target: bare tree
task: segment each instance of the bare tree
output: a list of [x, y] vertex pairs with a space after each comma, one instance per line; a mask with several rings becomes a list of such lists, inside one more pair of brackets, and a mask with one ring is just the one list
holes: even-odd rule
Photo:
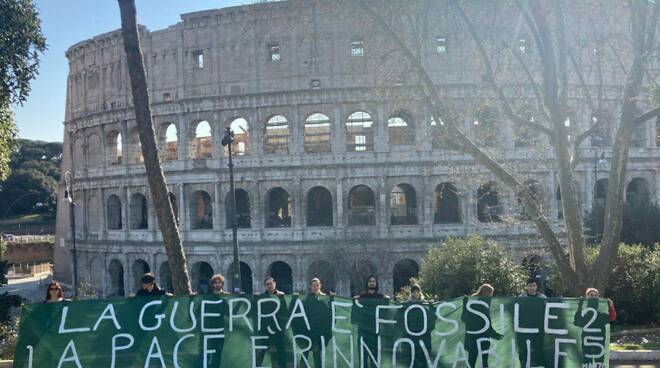
[[[592, 285], [601, 288], [606, 285], [618, 252], [624, 197], [624, 183], [633, 133], [641, 124], [659, 116], [660, 106], [651, 107], [647, 112], [640, 113], [650, 83], [657, 85], [650, 68], [653, 59], [659, 52], [656, 38], [660, 1], [632, 0], [628, 2], [571, 2], [551, 0], [516, 0], [505, 2], [478, 2], [451, 0], [440, 2], [425, 0], [402, 1], [346, 0], [342, 6], [354, 13], [361, 24], [372, 23], [374, 29], [370, 34], [378, 34], [390, 48], [380, 48], [384, 57], [381, 65], [394, 64], [400, 73], [385, 72], [396, 83], [406, 73], [405, 84], [418, 87], [416, 92], [429, 103], [433, 120], [443, 124], [441, 136], [447, 147], [469, 155], [515, 193], [524, 207], [526, 217], [532, 221], [563, 274], [569, 280], [575, 294]], [[490, 91], [475, 90], [501, 111], [500, 123], [507, 119], [518, 129], [532, 131], [547, 141], [557, 169], [563, 209], [563, 229], [553, 228], [543, 210], [541, 201], [530, 186], [497, 154], [483, 145], [482, 139], [474, 139], [462, 128], [465, 118], [444, 94], [428, 67], [429, 60], [423, 56], [429, 25], [440, 20], [429, 16], [431, 6], [446, 6], [445, 12], [453, 12], [455, 23], [468, 34], [480, 63], [481, 81]], [[605, 216], [605, 231], [596, 260], [590, 264], [585, 258], [585, 243], [579, 199], [574, 179], [576, 168], [589, 163], [579, 157], [581, 144], [603, 129], [608, 119], [601, 118], [604, 85], [601, 58], [608, 46], [612, 46], [609, 54], [618, 58], [621, 90], [617, 92], [619, 118], [614, 137], [608, 183]], [[629, 26], [616, 29], [631, 32], [619, 44], [628, 42], [629, 46], [622, 51], [620, 45], [608, 45], [607, 35], [593, 46], [595, 63], [595, 83], [588, 82], [584, 66], [576, 56], [576, 35], [569, 21], [577, 22], [574, 14], [567, 13], [567, 8], [583, 6], [582, 12], [591, 13], [593, 24], [622, 21], [629, 14]], [[495, 40], [487, 29], [503, 23], [513, 23], [517, 30], [507, 35], [514, 40]], [[587, 128], [576, 132], [574, 109], [587, 107], [591, 112]], [[533, 119], [522, 114], [516, 103], [523, 95], [516, 95], [516, 91], [532, 96]], [[531, 42], [516, 44], [520, 29], [530, 36]], [[522, 56], [533, 44], [537, 51], [532, 59]], [[569, 95], [578, 95], [581, 106], [571, 106]]]
[[123, 42], [126, 53], [136, 119], [143, 157], [151, 193], [172, 274], [172, 284], [175, 294], [186, 295], [192, 294], [185, 253], [181, 239], [167, 188], [164, 174], [159, 159], [146, 81], [146, 75], [137, 26], [135, 0], [118, 0], [121, 14]]

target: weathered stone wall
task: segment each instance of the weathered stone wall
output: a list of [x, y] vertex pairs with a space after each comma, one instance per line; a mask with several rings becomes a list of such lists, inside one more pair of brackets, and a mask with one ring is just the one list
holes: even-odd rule
[[[171, 194], [176, 197], [178, 217], [193, 276], [199, 279], [205, 262], [216, 272], [226, 273], [231, 261], [231, 232], [227, 227], [228, 164], [221, 143], [223, 129], [240, 117], [249, 124], [245, 155], [235, 157], [235, 184], [249, 195], [250, 228], [239, 229], [242, 261], [250, 267], [255, 291], [274, 262], [283, 261], [291, 268], [294, 290], [302, 290], [318, 262], [343, 255], [345, 260], [370, 259], [388, 292], [392, 291], [394, 264], [407, 258], [419, 263], [426, 250], [448, 236], [462, 236], [475, 233], [496, 238], [509, 247], [519, 258], [542, 251], [532, 224], [522, 219], [516, 195], [500, 186], [498, 215], [514, 221], [480, 222], [477, 203], [479, 187], [495, 178], [468, 157], [443, 149], [430, 139], [438, 125], [432, 125], [427, 105], [416, 99], [412, 85], [382, 92], [373, 58], [351, 57], [351, 39], [364, 39], [364, 54], [371, 53], [368, 28], [328, 4], [292, 9], [288, 1], [183, 14], [181, 22], [160, 31], [141, 30], [154, 118], [161, 150], [169, 157], [163, 164]], [[136, 279], [147, 267], [164, 281], [166, 259], [138, 146], [120, 32], [113, 31], [73, 45], [66, 54], [70, 61], [63, 169], [73, 168], [76, 178], [76, 215], [80, 278], [94, 284], [100, 294], [117, 294], [121, 282], [125, 294], [136, 292]], [[465, 31], [451, 26], [454, 13], [436, 8], [439, 28], [430, 30], [423, 54], [431, 74], [445, 96], [465, 112], [464, 129], [475, 136], [472, 110], [484, 92], [476, 50]], [[515, 145], [511, 123], [498, 128], [500, 146], [491, 152], [525, 178], [539, 182], [555, 227], [560, 230], [557, 174], [551, 155], [542, 148], [522, 148]], [[639, 133], [639, 143], [631, 151], [628, 180], [643, 179], [649, 199], [660, 193], [660, 149], [656, 146], [654, 125], [647, 125]], [[575, 176], [584, 210], [591, 207], [595, 182], [607, 176], [607, 167], [595, 169], [592, 157], [609, 156], [609, 148], [586, 145]], [[67, 208], [58, 207], [55, 277], [65, 280], [70, 274], [70, 239]], [[316, 112], [329, 118], [329, 152], [311, 153], [305, 148], [305, 120]], [[454, 183], [457, 189], [459, 221], [452, 223], [437, 222], [436, 188], [442, 183]], [[372, 226], [352, 226], [351, 190], [363, 184], [373, 191]], [[414, 192], [414, 220], [407, 224], [392, 224], [393, 188], [406, 183]], [[331, 226], [309, 226], [310, 189], [321, 186], [330, 194]], [[366, 111], [372, 118], [369, 149], [354, 152], [347, 122], [355, 111]], [[266, 154], [268, 123], [277, 114], [285, 117], [288, 124], [288, 154]], [[283, 188], [289, 195], [289, 227], [268, 226], [273, 214], [268, 197], [274, 188]], [[609, 66], [604, 93], [612, 104], [623, 80], [619, 69]], [[402, 131], [388, 126], [388, 120], [404, 111], [412, 143], [395, 145]], [[581, 95], [570, 96], [576, 107], [574, 126], [579, 130], [588, 118]], [[581, 35], [580, 43], [600, 30], [578, 19], [570, 31]], [[351, 283], [345, 272], [337, 271], [337, 291], [348, 295]], [[447, 36], [449, 50], [437, 55], [434, 44], [438, 35]], [[143, 215], [141, 206], [129, 205], [137, 193], [147, 199], [144, 221], [135, 220]], [[195, 135], [204, 120], [211, 128], [211, 137]], [[491, 32], [514, 32], [512, 22], [503, 23]], [[209, 206], [199, 211], [198, 193], [204, 192]], [[279, 45], [280, 59], [275, 62], [269, 53], [273, 44]], [[587, 58], [593, 47], [582, 45], [577, 56]], [[575, 19], [590, 8], [578, 8], [567, 16]], [[174, 140], [165, 133], [170, 125], [176, 128]], [[471, 11], [480, 16], [487, 10], [476, 5]], [[590, 84], [597, 78], [592, 71], [585, 76]], [[616, 29], [608, 29], [606, 34], [619, 37]], [[198, 214], [207, 222], [199, 226]], [[528, 37], [517, 33], [512, 39]]]

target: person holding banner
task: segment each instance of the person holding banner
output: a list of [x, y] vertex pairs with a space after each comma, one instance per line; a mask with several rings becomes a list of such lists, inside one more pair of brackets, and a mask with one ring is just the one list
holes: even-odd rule
[[163, 296], [165, 295], [172, 296], [164, 290], [159, 288], [155, 280], [155, 276], [151, 273], [145, 273], [141, 278], [141, 289], [137, 292], [135, 296]]
[[[543, 331], [544, 327], [543, 317], [545, 309], [545, 300], [547, 297], [542, 293], [538, 291], [538, 282], [534, 277], [528, 279], [526, 290], [520, 295], [521, 301], [516, 304], [520, 310], [517, 313], [519, 317], [519, 324], [530, 330], [534, 330]], [[521, 367], [536, 366], [541, 366], [545, 360], [544, 349], [544, 334], [537, 332], [520, 332], [516, 334], [516, 346]]]
[[[302, 318], [296, 318], [292, 324], [293, 331], [297, 335], [303, 335], [307, 337], [311, 340], [311, 349], [304, 353], [305, 360], [309, 361], [309, 355], [312, 354], [314, 363], [314, 367], [322, 367], [323, 350], [332, 338], [332, 316], [330, 304], [334, 297], [325, 298], [326, 294], [322, 290], [322, 285], [319, 278], [313, 277], [310, 282], [309, 291], [302, 303], [306, 313], [309, 318], [309, 331]], [[302, 357], [299, 366], [302, 367], [308, 366], [302, 362]], [[295, 299], [290, 302], [295, 304]]]
[[211, 289], [212, 294], [217, 295], [229, 295], [229, 294], [224, 288], [225, 282], [225, 278], [223, 275], [219, 274], [214, 274], [210, 279], [212, 290]]
[[[616, 320], [616, 314], [612, 300], [608, 299], [608, 313], [599, 312], [599, 291], [594, 288], [588, 288], [585, 294], [585, 298], [580, 298], [573, 322], [575, 326], [582, 328], [581, 348], [583, 360], [583, 366], [587, 365], [595, 367], [602, 366], [605, 357], [606, 325], [610, 322]], [[584, 309], [585, 300], [587, 305]]]
[[[284, 296], [284, 292], [277, 290], [276, 280], [273, 277], [269, 276], [264, 279], [264, 292], [254, 298], [252, 310], [255, 318], [254, 326], [260, 326], [254, 329], [256, 336], [260, 337], [258, 344], [260, 348], [256, 351], [255, 362], [256, 366], [262, 366], [263, 361], [267, 352], [270, 352], [271, 363], [272, 367], [284, 368], [288, 367], [288, 360], [291, 350], [285, 328], [289, 313]], [[267, 298], [274, 298], [278, 302], [268, 302], [262, 301]], [[272, 316], [268, 318], [261, 318], [261, 316]]]
[[[464, 346], [468, 353], [468, 362], [471, 367], [476, 367], [476, 363], [479, 357], [479, 349], [483, 352], [490, 350], [491, 344], [491, 339], [501, 340], [502, 336], [494, 330], [490, 314], [491, 299], [494, 294], [494, 287], [489, 284], [484, 284], [479, 287], [477, 291], [471, 295], [471, 298], [465, 297], [463, 300], [463, 309], [461, 318], [465, 326]], [[484, 321], [475, 313], [480, 313], [488, 319], [489, 328], [482, 333], [476, 334], [469, 333], [469, 331], [478, 331], [483, 327]], [[481, 367], [488, 367], [488, 360], [489, 354], [482, 354], [482, 358]], [[489, 340], [483, 341], [478, 341], [485, 338]]]
[[519, 296], [522, 297], [534, 297], [543, 298], [543, 299], [547, 298], [546, 295], [538, 291], [539, 286], [538, 281], [534, 278], [529, 278], [527, 282], [527, 286], [525, 291]]
[[44, 303], [51, 303], [55, 302], [70, 301], [64, 298], [63, 292], [62, 288], [58, 282], [54, 281], [48, 284], [48, 286], [46, 290], [46, 294], [45, 298]]
[[367, 360], [363, 365], [361, 361], [360, 367], [369, 368], [378, 366], [369, 355], [378, 356], [379, 345], [388, 346], [382, 342], [379, 344], [380, 335], [377, 331], [376, 320], [376, 310], [379, 305], [387, 305], [389, 302], [389, 297], [379, 292], [379, 283], [376, 275], [370, 275], [366, 280], [366, 290], [355, 296], [351, 316], [351, 323], [356, 324], [358, 338], [357, 342], [358, 350], [362, 352], [362, 346], [366, 346], [365, 354], [360, 353], [360, 359]]
[[[409, 345], [403, 345], [405, 359], [403, 362], [405, 366], [416, 368], [428, 367], [422, 345], [424, 345], [429, 356], [433, 356], [431, 340], [432, 332], [436, 322], [436, 315], [431, 304], [425, 301], [419, 285], [415, 284], [410, 287], [410, 294], [408, 300], [402, 304], [402, 308], [398, 310], [396, 318], [398, 326], [403, 326], [403, 331], [402, 338], [410, 339], [415, 347], [414, 352], [414, 357]], [[414, 305], [418, 307], [411, 307]]]

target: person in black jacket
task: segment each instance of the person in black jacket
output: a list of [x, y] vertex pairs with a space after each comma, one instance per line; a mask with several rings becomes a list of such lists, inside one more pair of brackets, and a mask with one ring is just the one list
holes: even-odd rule
[[[357, 345], [360, 350], [360, 340], [363, 339], [365, 344], [374, 355], [378, 353], [378, 335], [376, 332], [375, 312], [378, 305], [387, 305], [389, 302], [389, 297], [379, 292], [379, 286], [377, 276], [371, 274], [366, 281], [366, 290], [354, 297], [354, 302], [351, 315], [351, 323], [356, 324], [358, 331], [358, 338]], [[364, 368], [374, 367], [373, 363], [366, 353], [364, 354], [368, 356], [361, 357], [365, 362]]]
[[[268, 340], [261, 340], [259, 344], [268, 346], [268, 349], [262, 349], [257, 351], [256, 358], [256, 365], [261, 367], [267, 351], [270, 353], [272, 367], [284, 368], [288, 367], [288, 358], [291, 353], [291, 347], [287, 337], [285, 328], [289, 314], [283, 292], [277, 290], [277, 285], [275, 279], [269, 276], [265, 278], [264, 283], [265, 291], [261, 294], [256, 296], [254, 300], [255, 304], [252, 309], [255, 317], [254, 325], [257, 336], [267, 336]], [[256, 312], [257, 312], [259, 300], [266, 298], [275, 298], [279, 299], [280, 306], [275, 315], [276, 322], [271, 318], [266, 318], [262, 321], [261, 328], [257, 329], [258, 323]], [[276, 304], [271, 302], [262, 304], [262, 314], [266, 315], [275, 311]]]
[[[414, 347], [414, 359], [412, 363], [412, 367], [417, 368], [427, 367], [426, 357], [422, 349], [421, 344], [423, 343], [430, 356], [433, 356], [431, 342], [432, 332], [436, 322], [436, 316], [431, 304], [425, 301], [419, 285], [411, 285], [409, 299], [401, 305], [403, 306], [397, 313], [396, 319], [399, 327], [403, 329], [402, 337], [410, 339], [413, 343]], [[412, 353], [408, 345], [403, 345], [405, 360], [403, 360], [404, 366], [409, 366]], [[426, 310], [426, 314], [417, 307], [411, 308], [412, 305], [419, 305]], [[426, 330], [424, 334], [419, 335], [423, 330], [426, 322]], [[404, 327], [407, 319], [408, 330]], [[407, 317], [405, 310], [409, 310]]]
[[137, 292], [135, 296], [157, 296], [170, 295], [164, 290], [159, 288], [155, 280], [155, 276], [151, 273], [145, 273], [141, 278], [141, 289]]
[[[465, 348], [468, 352], [468, 359], [470, 367], [476, 367], [479, 349], [478, 340], [484, 338], [493, 338], [499, 340], [503, 337], [495, 331], [492, 325], [490, 314], [490, 310], [491, 298], [494, 293], [494, 288], [489, 284], [482, 284], [479, 288], [471, 297], [487, 304], [479, 303], [472, 303], [470, 308], [481, 313], [487, 317], [489, 322], [489, 328], [481, 334], [469, 334], [468, 331], [478, 331], [484, 327], [484, 322], [482, 318], [467, 310], [469, 300], [466, 296], [463, 300], [462, 320], [465, 325], [465, 331], [464, 344]], [[486, 351], [490, 349], [490, 340], [481, 342], [482, 351]], [[488, 354], [483, 354], [481, 367], [488, 367]]]
[[[309, 355], [312, 354], [314, 363], [314, 367], [322, 367], [322, 349], [326, 347], [332, 337], [332, 317], [330, 304], [334, 296], [327, 297], [325, 293], [321, 290], [322, 285], [320, 279], [315, 277], [311, 279], [309, 292], [305, 297], [302, 303], [309, 321], [309, 331], [302, 318], [295, 318], [292, 324], [294, 333], [306, 336], [311, 340], [312, 344], [311, 349], [304, 353], [305, 358], [309, 361]], [[303, 363], [301, 357], [300, 367], [307, 366]], [[296, 295], [291, 301], [291, 306], [295, 301]]]

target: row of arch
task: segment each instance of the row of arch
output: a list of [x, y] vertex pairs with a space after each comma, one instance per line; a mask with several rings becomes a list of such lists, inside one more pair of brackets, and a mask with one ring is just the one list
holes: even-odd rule
[[[389, 203], [390, 225], [418, 225], [418, 204], [416, 191], [412, 185], [405, 183], [396, 185], [390, 192]], [[374, 192], [369, 186], [361, 184], [351, 188], [348, 194], [348, 226], [376, 226], [376, 197]], [[436, 186], [434, 193], [433, 208], [434, 223], [439, 224], [461, 223], [463, 216], [461, 212], [461, 197], [455, 183], [445, 182]], [[316, 186], [307, 191], [305, 215], [307, 227], [334, 226], [333, 199], [331, 192], [326, 187]], [[282, 186], [269, 189], [265, 198], [265, 227], [292, 227], [293, 199]], [[481, 222], [500, 222], [504, 213], [497, 182], [490, 181], [481, 185], [476, 192], [477, 219]], [[191, 194], [190, 209], [190, 229], [213, 229], [213, 202], [209, 193], [203, 190], [197, 190]], [[130, 229], [148, 229], [147, 199], [141, 193], [133, 193], [130, 198]], [[236, 188], [236, 218], [239, 228], [252, 228], [252, 221], [250, 195], [245, 189]], [[112, 194], [107, 199], [107, 226], [109, 230], [122, 229], [122, 204], [119, 196]], [[651, 198], [648, 182], [643, 178], [635, 178], [627, 185], [626, 200], [647, 201]], [[541, 184], [533, 179], [524, 183], [529, 186], [533, 196], [539, 201], [542, 210], [547, 209], [546, 198]], [[604, 201], [606, 195], [607, 179], [599, 179], [596, 184], [594, 194], [595, 201]], [[558, 220], [563, 218], [560, 191], [558, 187], [556, 193]], [[226, 228], [232, 227], [231, 208], [226, 206]], [[178, 202], [175, 194], [170, 193], [170, 199], [174, 207], [174, 211], [178, 216]], [[519, 210], [521, 218], [526, 218], [525, 209], [519, 201]], [[228, 193], [225, 203], [230, 203]]]
[[[140, 259], [134, 261], [131, 266], [131, 273], [128, 279], [131, 284], [128, 291], [125, 284], [124, 269], [122, 262], [117, 259], [112, 259], [108, 264], [107, 272], [109, 283], [105, 294], [110, 297], [118, 297], [127, 296], [131, 290], [138, 290], [140, 286], [140, 279], [144, 273], [153, 272], [156, 276], [161, 288], [173, 292], [171, 270], [168, 261], [161, 263], [158, 269], [152, 269], [147, 261]], [[329, 262], [324, 260], [319, 260], [311, 263], [305, 276], [306, 280], [316, 277], [322, 280], [324, 292], [337, 292], [338, 280], [338, 269]], [[299, 291], [295, 290], [293, 269], [286, 261], [274, 261], [267, 267], [265, 275], [273, 277], [277, 283], [278, 289], [288, 294]], [[192, 288], [195, 293], [206, 294], [210, 293], [210, 278], [217, 272], [223, 273], [223, 270], [215, 270], [211, 264], [204, 261], [193, 263], [190, 271]], [[415, 260], [404, 258], [395, 263], [392, 274], [392, 280], [393, 290], [397, 291], [409, 284], [410, 279], [419, 275], [419, 265]], [[364, 290], [364, 282], [369, 275], [378, 274], [377, 268], [373, 262], [365, 259], [355, 263], [355, 271], [350, 274], [350, 294], [354, 295]], [[253, 269], [245, 262], [240, 262], [241, 288], [246, 293], [254, 293]], [[226, 271], [226, 275], [232, 274], [233, 264]]]

